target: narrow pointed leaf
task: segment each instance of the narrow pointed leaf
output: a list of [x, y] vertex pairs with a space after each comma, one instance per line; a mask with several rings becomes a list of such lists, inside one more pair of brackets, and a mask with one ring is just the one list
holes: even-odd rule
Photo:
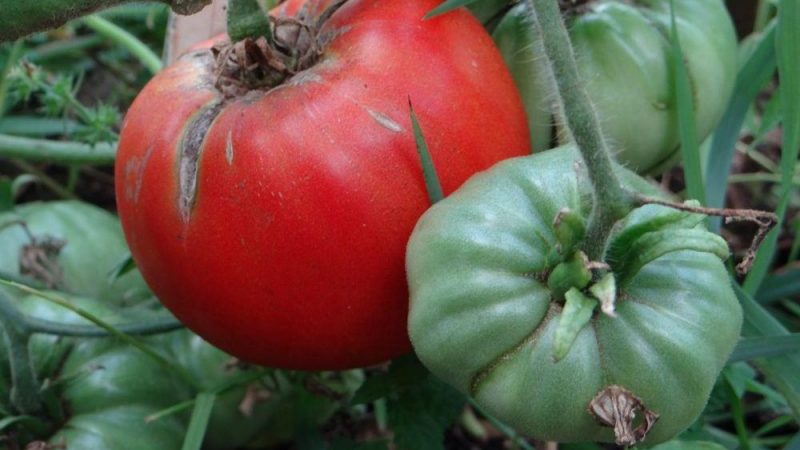
[[781, 192], [779, 204], [776, 213], [779, 218], [778, 223], [765, 240], [758, 251], [755, 262], [744, 284], [745, 290], [752, 294], [756, 292], [769, 270], [776, 250], [778, 237], [789, 203], [793, 188], [794, 171], [800, 148], [800, 26], [800, 3], [796, 0], [780, 0], [776, 40], [777, 60], [781, 88], [783, 121], [782, 149], [780, 166], [781, 172]]
[[411, 120], [417, 149], [420, 159], [427, 192], [432, 205], [445, 197], [444, 196], [430, 153], [421, 128], [416, 115], [410, 102], [409, 107]]
[[674, 9], [674, 0], [670, 0], [671, 16], [671, 43], [672, 57], [674, 62], [673, 67], [674, 85], [676, 93], [678, 124], [687, 190], [690, 198], [697, 200], [701, 203], [705, 203], [705, 191], [703, 183], [700, 155], [696, 125], [695, 108], [693, 101], [693, 91], [686, 66], [678, 32]]
[[[763, 37], [756, 48], [743, 65], [738, 75], [733, 95], [723, 116], [712, 138], [712, 145], [706, 170], [705, 183], [706, 204], [711, 207], [722, 207], [733, 157], [741, 128], [750, 105], [766, 82], [771, 78], [775, 71], [776, 63], [775, 41], [776, 27], [774, 21], [764, 32]], [[720, 226], [720, 220], [715, 219], [710, 221], [712, 231], [718, 231]]]
[[183, 442], [182, 450], [200, 450], [203, 442], [210, 417], [216, 398], [216, 394], [203, 392], [197, 395], [186, 435]]

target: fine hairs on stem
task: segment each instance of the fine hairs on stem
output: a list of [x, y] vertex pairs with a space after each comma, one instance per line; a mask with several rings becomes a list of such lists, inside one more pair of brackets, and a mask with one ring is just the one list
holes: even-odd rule
[[590, 180], [594, 189], [594, 205], [583, 249], [591, 260], [601, 260], [605, 249], [605, 243], [614, 223], [626, 215], [633, 207], [633, 201], [623, 189], [612, 168], [612, 158], [602, 132], [596, 112], [579, 76], [575, 56], [562, 16], [558, 0], [526, 0], [532, 13], [532, 23], [540, 38], [558, 89], [559, 107], [563, 112], [563, 116], [586, 165]]

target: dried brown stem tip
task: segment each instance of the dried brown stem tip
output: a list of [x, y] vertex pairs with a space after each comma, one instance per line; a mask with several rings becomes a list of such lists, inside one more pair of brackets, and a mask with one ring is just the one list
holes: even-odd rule
[[736, 267], [737, 273], [742, 276], [749, 271], [755, 259], [756, 253], [759, 247], [766, 237], [769, 232], [778, 222], [778, 218], [776, 214], [765, 211], [746, 209], [713, 208], [693, 206], [661, 200], [655, 198], [639, 196], [637, 200], [638, 205], [655, 204], [664, 206], [683, 211], [691, 212], [710, 216], [723, 217], [726, 224], [733, 222], [753, 222], [758, 226], [758, 230], [753, 238], [744, 258]]
[[[618, 385], [610, 385], [599, 392], [589, 404], [589, 411], [600, 425], [613, 428], [617, 444], [622, 446], [629, 447], [641, 442], [659, 418], [658, 414], [646, 408], [640, 399], [628, 390]], [[633, 428], [637, 412], [642, 412], [643, 419], [637, 428]]]

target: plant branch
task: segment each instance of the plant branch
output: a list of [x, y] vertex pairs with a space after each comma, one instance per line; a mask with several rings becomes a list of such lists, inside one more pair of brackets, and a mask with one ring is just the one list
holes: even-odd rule
[[36, 139], [0, 134], [0, 158], [16, 158], [28, 161], [46, 161], [69, 165], [113, 165], [116, 154], [116, 143], [99, 143], [94, 146], [76, 142], [56, 141], [40, 139]]
[[83, 23], [97, 33], [112, 42], [126, 49], [135, 57], [153, 74], [161, 70], [162, 66], [161, 59], [148, 47], [135, 36], [112, 22], [97, 15], [92, 15], [84, 18]]
[[[30, 317], [24, 318], [31, 333], [38, 333], [62, 336], [79, 337], [107, 337], [113, 335], [106, 330], [98, 326], [92, 325], [78, 325], [62, 323]], [[144, 320], [136, 322], [110, 325], [119, 332], [133, 336], [143, 336], [154, 335], [177, 330], [183, 328], [183, 324], [173, 317], [163, 317], [154, 319]]]
[[[133, 0], [41, 0], [31, 1], [9, 0], [0, 0], [0, 11], [4, 11], [0, 18], [0, 41], [7, 41], [16, 39], [35, 32], [59, 27], [68, 21], [91, 13], [98, 10], [125, 3], [131, 2]], [[193, 14], [209, 4], [212, 0], [158, 0], [162, 3], [168, 4], [176, 13], [186, 15]]]
[[736, 266], [737, 272], [741, 275], [746, 274], [752, 266], [758, 249], [770, 230], [778, 223], [778, 216], [771, 212], [748, 209], [713, 208], [709, 207], [694, 206], [672, 202], [644, 196], [635, 196], [637, 206], [641, 206], [649, 204], [654, 204], [664, 206], [675, 209], [710, 216], [723, 217], [726, 223], [746, 221], [754, 223], [759, 227], [742, 261]]
[[627, 214], [633, 205], [631, 199], [623, 189], [612, 168], [613, 163], [608, 146], [604, 139], [595, 110], [579, 76], [575, 56], [566, 27], [561, 16], [558, 0], [526, 0], [532, 13], [535, 30], [541, 39], [559, 93], [560, 107], [568, 127], [587, 167], [590, 180], [594, 190], [594, 205], [586, 238], [584, 242], [584, 250], [591, 260], [602, 260], [606, 240], [614, 223]]

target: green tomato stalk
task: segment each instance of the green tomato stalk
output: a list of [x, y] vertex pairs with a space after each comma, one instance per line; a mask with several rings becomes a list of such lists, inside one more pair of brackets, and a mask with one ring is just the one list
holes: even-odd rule
[[580, 246], [591, 261], [604, 261], [607, 241], [614, 225], [634, 208], [648, 204], [658, 204], [680, 210], [698, 213], [708, 216], [725, 217], [727, 221], [750, 221], [756, 223], [759, 228], [744, 259], [736, 268], [740, 275], [748, 271], [755, 257], [756, 250], [768, 232], [778, 222], [775, 214], [761, 211], [724, 209], [685, 205], [646, 197], [624, 190], [612, 169], [612, 159], [609, 147], [603, 135], [596, 112], [580, 78], [574, 52], [561, 12], [559, 0], [526, 0], [530, 8], [535, 32], [539, 34], [558, 92], [559, 106], [562, 110], [564, 119], [584, 160], [594, 192], [594, 202], [585, 237]]
[[558, 0], [526, 0], [532, 12], [535, 30], [540, 36], [558, 90], [559, 104], [563, 112], [563, 116], [586, 165], [591, 183], [594, 188], [594, 203], [586, 238], [583, 243], [583, 250], [591, 260], [600, 260], [603, 256], [607, 239], [614, 224], [628, 213], [634, 206], [633, 197], [622, 189], [621, 185], [612, 168], [612, 160], [608, 146], [603, 136], [595, 110], [579, 76], [575, 56], [568, 33], [562, 18]]

